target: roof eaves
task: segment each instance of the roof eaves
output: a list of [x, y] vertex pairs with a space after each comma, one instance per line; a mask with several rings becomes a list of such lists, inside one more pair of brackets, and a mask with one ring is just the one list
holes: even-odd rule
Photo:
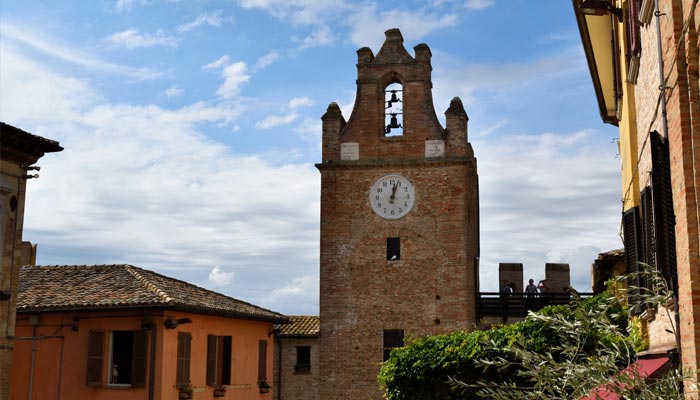
[[581, 10], [580, 5], [581, 0], [572, 0], [575, 15], [588, 66], [595, 92], [600, 115], [603, 122], [616, 126], [620, 125], [616, 115], [609, 115], [607, 108], [600, 77], [598, 73], [598, 65], [597, 65], [586, 17]]

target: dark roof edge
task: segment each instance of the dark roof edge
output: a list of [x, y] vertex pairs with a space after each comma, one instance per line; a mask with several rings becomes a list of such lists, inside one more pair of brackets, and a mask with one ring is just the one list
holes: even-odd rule
[[46, 313], [87, 312], [91, 313], [117, 311], [142, 311], [153, 310], [174, 311], [187, 312], [191, 313], [224, 317], [231, 317], [241, 319], [277, 323], [287, 323], [291, 320], [287, 317], [279, 313], [279, 317], [246, 314], [200, 307], [193, 307], [176, 304], [164, 304], [162, 305], [115, 305], [98, 307], [94, 306], [77, 306], [73, 307], [67, 306], [45, 307], [30, 307], [17, 309], [17, 314]]

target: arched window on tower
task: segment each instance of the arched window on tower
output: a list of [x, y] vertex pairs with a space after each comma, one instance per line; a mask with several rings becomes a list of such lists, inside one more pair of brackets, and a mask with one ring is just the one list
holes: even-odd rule
[[403, 96], [403, 92], [402, 85], [398, 83], [392, 83], [385, 88], [385, 125], [384, 136], [399, 136], [403, 135], [403, 104], [402, 100]]

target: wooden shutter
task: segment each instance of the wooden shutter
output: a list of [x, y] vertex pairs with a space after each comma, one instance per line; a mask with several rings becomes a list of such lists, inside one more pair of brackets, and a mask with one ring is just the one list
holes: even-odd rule
[[87, 386], [98, 387], [102, 386], [102, 370], [103, 362], [104, 340], [104, 331], [90, 331], [88, 338], [88, 352], [87, 365], [86, 382]]
[[259, 365], [258, 376], [258, 382], [267, 382], [267, 340], [259, 340], [259, 360], [258, 367]]
[[628, 301], [632, 315], [639, 315], [643, 310], [638, 306], [640, 301], [638, 287], [642, 286], [639, 274], [640, 270], [639, 261], [640, 242], [639, 211], [639, 206], [633, 208], [628, 210], [623, 213], [623, 230], [624, 238], [625, 260], [628, 274], [633, 274], [628, 281]]
[[655, 259], [657, 268], [663, 273], [670, 289], [677, 293], [676, 245], [675, 240], [675, 216], [673, 206], [673, 200], [668, 143], [658, 132], [654, 131], [650, 133], [652, 162], [652, 190], [654, 215]]
[[177, 355], [176, 387], [190, 386], [190, 367], [191, 337], [191, 333], [187, 332], [178, 332]]
[[146, 378], [147, 352], [147, 340], [148, 336], [146, 331], [140, 330], [135, 330], [134, 333], [133, 352], [132, 357], [132, 366], [131, 387], [144, 387]]
[[218, 337], [215, 335], [207, 335], [207, 352], [206, 375], [206, 379], [207, 385], [212, 386], [217, 385], [217, 353]]
[[[640, 194], [640, 218], [639, 222], [640, 232], [640, 238], [639, 242], [640, 248], [638, 252], [639, 262], [646, 265], [639, 264], [640, 272], [646, 270], [647, 266], [655, 266], [654, 250], [655, 246], [653, 209], [652, 202], [652, 195], [650, 187], [646, 187]], [[642, 287], [650, 289], [650, 281], [646, 275], [641, 275], [638, 284]]]
[[639, 13], [641, 5], [641, 0], [629, 0], [627, 3], [627, 7], [624, 19], [624, 23], [626, 31], [626, 47], [625, 52], [627, 65], [629, 66], [632, 57], [639, 56], [642, 48], [640, 30]]

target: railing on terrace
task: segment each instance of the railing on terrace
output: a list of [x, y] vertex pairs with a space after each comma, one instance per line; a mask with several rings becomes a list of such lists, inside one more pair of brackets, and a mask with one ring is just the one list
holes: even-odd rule
[[[546, 306], [553, 305], [562, 305], [570, 303], [574, 297], [568, 293], [541, 293], [535, 294], [515, 293], [505, 294], [497, 292], [479, 292], [477, 296], [476, 309], [478, 319], [486, 317], [526, 317], [528, 310], [537, 311]], [[593, 296], [593, 293], [578, 293], [579, 298], [587, 298]]]

